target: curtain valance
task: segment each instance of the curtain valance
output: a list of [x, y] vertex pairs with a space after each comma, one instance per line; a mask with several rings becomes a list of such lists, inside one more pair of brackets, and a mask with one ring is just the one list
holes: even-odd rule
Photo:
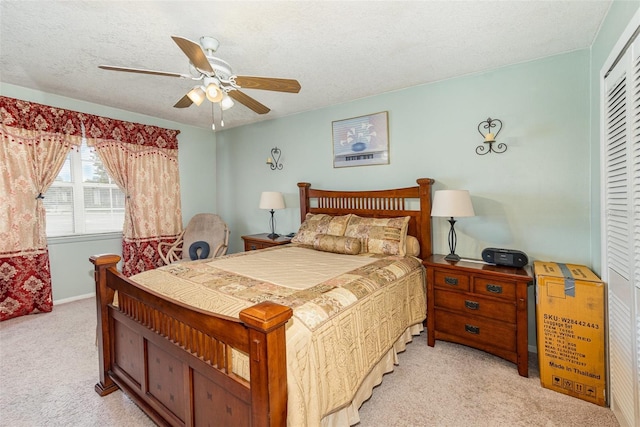
[[173, 242], [182, 229], [177, 148], [178, 131], [91, 115], [17, 99], [0, 96], [0, 321], [34, 312], [48, 312], [52, 310], [52, 293], [50, 267], [45, 225], [46, 215], [42, 196], [53, 182], [61, 169], [70, 149], [81, 144], [83, 137], [95, 149], [118, 184], [126, 193], [123, 239], [124, 271], [131, 275], [163, 264], [156, 249], [160, 242]]
[[0, 114], [3, 125], [25, 131], [36, 131], [42, 133], [48, 133], [63, 134], [69, 137], [86, 138], [91, 142], [110, 140], [151, 147], [174, 149], [178, 148], [177, 136], [180, 131], [103, 117], [54, 107], [8, 97], [0, 96]]

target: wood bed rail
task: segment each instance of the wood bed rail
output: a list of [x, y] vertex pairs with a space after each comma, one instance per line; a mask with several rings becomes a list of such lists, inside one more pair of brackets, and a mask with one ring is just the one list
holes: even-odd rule
[[[167, 420], [176, 425], [194, 425], [199, 415], [194, 400], [200, 399], [196, 394], [194, 376], [203, 362], [220, 373], [209, 378], [227, 391], [236, 393], [236, 397], [246, 401], [246, 417], [250, 426], [286, 426], [287, 402], [286, 368], [285, 324], [292, 315], [292, 309], [270, 302], [264, 302], [240, 311], [239, 319], [210, 313], [167, 300], [147, 289], [140, 287], [119, 273], [115, 267], [121, 258], [116, 255], [98, 255], [89, 257], [95, 268], [97, 317], [98, 323], [97, 335], [100, 367], [100, 380], [94, 388], [102, 397], [122, 387], [157, 423], [164, 424]], [[168, 409], [155, 397], [151, 396], [147, 350], [150, 344], [170, 353], [178, 347], [191, 355], [184, 360], [186, 403], [177, 410], [169, 405]], [[249, 359], [250, 377], [249, 383], [232, 372], [231, 354], [232, 349], [246, 353]], [[141, 347], [128, 353], [123, 353], [129, 345], [139, 334]], [[130, 371], [119, 365], [120, 358], [129, 362], [137, 357]], [[113, 304], [115, 291], [118, 291], [118, 307]], [[228, 417], [233, 408], [227, 405]], [[232, 415], [237, 418], [239, 409]]]

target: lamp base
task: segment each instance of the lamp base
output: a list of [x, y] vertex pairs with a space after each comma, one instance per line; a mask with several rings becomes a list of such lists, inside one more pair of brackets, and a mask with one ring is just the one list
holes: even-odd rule
[[460, 260], [460, 256], [459, 256], [454, 253], [449, 253], [451, 254], [446, 255], [444, 259], [448, 261], [456, 262]]
[[266, 236], [271, 239], [275, 239], [281, 236], [278, 234], [272, 233]]

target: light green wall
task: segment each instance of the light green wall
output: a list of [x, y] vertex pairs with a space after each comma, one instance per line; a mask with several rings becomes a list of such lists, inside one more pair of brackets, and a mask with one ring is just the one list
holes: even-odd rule
[[[211, 131], [108, 107], [58, 96], [0, 82], [0, 94], [6, 96], [63, 108], [123, 120], [181, 130], [178, 136], [179, 146], [179, 167], [181, 187], [181, 206], [184, 224], [197, 212], [215, 212], [216, 206], [215, 168], [216, 162], [215, 136]], [[89, 272], [92, 267], [88, 260], [89, 256], [102, 253], [116, 253], [121, 255], [121, 237], [109, 237], [97, 239], [52, 239], [49, 246], [54, 302], [71, 299], [93, 293], [94, 289], [93, 279]]]
[[[429, 177], [436, 179], [435, 189], [457, 188], [470, 190], [477, 217], [458, 220], [458, 252], [461, 256], [478, 258], [482, 249], [490, 246], [516, 248], [525, 251], [532, 260], [551, 260], [589, 265], [598, 274], [600, 269], [600, 175], [599, 84], [600, 70], [622, 32], [639, 6], [640, 2], [615, 0], [591, 48], [478, 74], [398, 91], [281, 119], [224, 131], [218, 134], [218, 194], [219, 212], [229, 223], [232, 230], [231, 252], [242, 250], [241, 234], [267, 231], [268, 214], [257, 208], [260, 192], [267, 190], [284, 192], [288, 209], [276, 212], [280, 234], [295, 231], [300, 223], [296, 182], [309, 181], [317, 188], [338, 189], [371, 189], [413, 185], [416, 178]], [[391, 165], [336, 169], [332, 168], [331, 121], [378, 112], [389, 111]], [[477, 156], [473, 149], [482, 142], [476, 125], [487, 117], [500, 118], [505, 125], [498, 139], [509, 147], [506, 153]], [[442, 219], [434, 218], [434, 252], [446, 253], [448, 224]], [[277, 145], [283, 150], [283, 171], [272, 171], [264, 164], [270, 148]], [[529, 345], [535, 347], [535, 300], [532, 287], [529, 293]]]
[[[478, 258], [482, 249], [489, 246], [523, 249], [532, 259], [590, 263], [589, 175], [589, 51], [583, 50], [484, 73], [411, 88], [285, 118], [227, 130], [218, 134], [218, 211], [230, 222], [234, 235], [232, 251], [241, 250], [240, 234], [266, 231], [268, 215], [257, 208], [260, 192], [266, 190], [285, 191], [288, 209], [276, 212], [279, 232], [295, 231], [300, 224], [296, 182], [307, 181], [317, 188], [342, 189], [372, 189], [415, 185], [416, 178], [429, 177], [436, 179], [436, 188], [469, 189], [477, 216], [458, 220], [458, 254]], [[335, 169], [332, 166], [331, 121], [380, 111], [389, 111], [390, 165]], [[507, 153], [479, 156], [474, 151], [483, 139], [477, 131], [478, 123], [489, 117], [502, 119], [504, 127], [498, 139], [508, 145]], [[445, 252], [448, 224], [444, 219], [434, 218], [434, 251]], [[283, 171], [271, 171], [265, 163], [270, 148], [276, 145], [283, 150]]]
[[[200, 212], [217, 212], [231, 225], [231, 253], [243, 250], [240, 235], [268, 231], [268, 213], [257, 208], [261, 191], [283, 191], [288, 209], [276, 212], [279, 233], [296, 231], [300, 223], [297, 181], [310, 181], [315, 188], [340, 189], [372, 189], [414, 185], [416, 178], [429, 177], [436, 179], [436, 189], [455, 188], [470, 190], [477, 216], [457, 221], [459, 255], [478, 258], [482, 249], [491, 246], [523, 249], [532, 260], [552, 260], [585, 264], [599, 272], [600, 257], [599, 156], [599, 71], [613, 46], [640, 3], [615, 0], [590, 51], [582, 50], [487, 72], [406, 89], [318, 110], [216, 133], [142, 115], [0, 83], [0, 94], [40, 103], [120, 119], [181, 130], [179, 154], [183, 221]], [[331, 121], [388, 110], [391, 165], [333, 169], [332, 164]], [[87, 258], [95, 253], [121, 252], [119, 237], [93, 241], [55, 242], [50, 247], [54, 300], [66, 299], [94, 292]], [[506, 153], [477, 156], [474, 149], [483, 142], [476, 129], [479, 122], [489, 117], [501, 119], [505, 125], [498, 139], [509, 147]], [[434, 217], [434, 252], [446, 252], [448, 223]], [[274, 145], [282, 148], [283, 171], [273, 171], [264, 163]], [[534, 305], [530, 304], [529, 343], [535, 345]]]
[[[549, 260], [585, 264], [591, 261], [589, 114], [589, 50], [581, 50], [570, 53], [503, 68], [494, 71], [411, 88], [276, 120], [224, 131], [217, 135], [219, 213], [228, 221], [233, 232], [231, 252], [241, 250], [241, 234], [267, 231], [268, 214], [257, 207], [261, 191], [283, 191], [288, 209], [276, 212], [279, 233], [295, 231], [300, 224], [297, 182], [306, 180], [319, 189], [375, 189], [415, 185], [416, 178], [428, 177], [436, 179], [435, 189], [469, 189], [477, 217], [460, 219], [456, 225], [458, 236], [457, 254], [477, 259], [485, 247], [515, 248], [525, 251], [532, 260]], [[389, 111], [390, 165], [333, 169], [332, 164], [331, 121], [378, 112]], [[509, 147], [504, 154], [476, 155], [475, 148], [483, 142], [476, 126], [489, 117], [500, 119], [505, 125], [497, 139]], [[441, 218], [434, 218], [434, 253], [447, 253], [448, 222]], [[274, 144], [282, 149], [284, 170], [272, 172], [264, 162]], [[532, 286], [529, 293], [529, 344], [535, 346], [534, 295]]]
[[624, 1], [616, 0], [612, 4], [608, 13], [592, 46], [590, 75], [591, 83], [591, 108], [590, 112], [591, 128], [591, 159], [590, 163], [591, 193], [591, 237], [592, 245], [591, 264], [593, 269], [597, 274], [601, 275], [601, 218], [600, 193], [601, 189], [600, 180], [600, 164], [601, 158], [600, 153], [601, 137], [600, 132], [601, 71], [614, 46], [633, 16], [640, 9], [640, 1]]

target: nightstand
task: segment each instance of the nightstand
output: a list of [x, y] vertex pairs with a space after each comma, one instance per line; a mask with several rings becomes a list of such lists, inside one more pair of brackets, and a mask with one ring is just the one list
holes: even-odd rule
[[241, 236], [244, 241], [244, 251], [256, 250], [275, 246], [287, 244], [291, 242], [291, 238], [286, 236], [282, 235], [278, 238], [272, 239], [268, 237], [269, 233], [260, 233], [262, 234], [257, 234]]
[[479, 349], [495, 355], [517, 364], [519, 375], [528, 377], [527, 287], [533, 284], [533, 277], [530, 267], [516, 268], [497, 266], [474, 260], [453, 262], [444, 260], [444, 255], [433, 255], [423, 261], [427, 271], [427, 327], [428, 345], [434, 347], [436, 339], [458, 343]]

